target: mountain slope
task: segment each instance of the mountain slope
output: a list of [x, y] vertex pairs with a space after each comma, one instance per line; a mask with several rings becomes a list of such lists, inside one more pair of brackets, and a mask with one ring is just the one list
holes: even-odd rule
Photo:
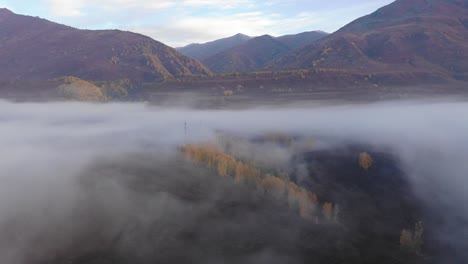
[[278, 37], [274, 37], [267, 35], [253, 38], [243, 43], [221, 51], [211, 56], [201, 60], [206, 66], [216, 73], [243, 72], [248, 72], [260, 70], [271, 61], [293, 50], [311, 43], [325, 37], [327, 33], [320, 31], [312, 31], [293, 35], [287, 35]]
[[373, 13], [356, 20], [334, 33], [321, 40], [304, 47], [277, 60], [267, 68], [274, 69], [329, 68], [368, 73], [391, 72], [408, 72], [419, 73], [423, 72], [451, 78], [468, 80], [468, 2], [464, 0], [398, 0], [393, 3], [380, 9]]
[[209, 70], [198, 62], [157, 41], [145, 36], [133, 33], [114, 30], [81, 30], [58, 24], [39, 18], [17, 15], [6, 9], [0, 9], [0, 69], [0, 80], [43, 80], [66, 76], [74, 76], [87, 80], [108, 80], [129, 79], [135, 82], [141, 82], [156, 81], [177, 75], [210, 74]]
[[328, 33], [321, 31], [311, 31], [309, 32], [305, 32], [297, 34], [281, 36], [275, 39], [279, 41], [286, 45], [292, 50], [296, 49], [301, 47], [312, 43], [327, 36], [329, 34]]
[[215, 55], [207, 59], [202, 61], [205, 65], [215, 73], [246, 72], [255, 71], [263, 68], [268, 62], [285, 54], [291, 49], [287, 46], [269, 35], [264, 35], [250, 40], [242, 44]]
[[248, 36], [239, 33], [233, 36], [209, 42], [202, 44], [191, 44], [185, 47], [177, 48], [177, 50], [186, 55], [193, 58], [200, 60], [206, 59], [218, 53], [226, 50], [233, 47], [244, 43], [252, 38]]

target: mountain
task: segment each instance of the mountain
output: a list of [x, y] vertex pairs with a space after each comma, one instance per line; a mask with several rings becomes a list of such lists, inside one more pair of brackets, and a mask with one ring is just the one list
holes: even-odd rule
[[178, 75], [207, 75], [211, 72], [198, 61], [183, 55], [174, 49], [143, 35], [115, 30], [82, 30], [62, 25], [35, 17], [18, 15], [6, 9], [0, 9], [0, 69], [0, 80], [5, 81], [38, 80], [44, 80], [68, 76], [74, 76], [84, 80], [105, 81], [128, 79], [134, 82], [151, 82], [169, 78]]
[[291, 49], [285, 44], [268, 35], [258, 37], [254, 38], [242, 44], [215, 55], [207, 59], [202, 61], [205, 65], [215, 73], [246, 72], [256, 71], [263, 68], [268, 62], [285, 54]]
[[186, 55], [199, 60], [203, 60], [208, 58], [218, 53], [226, 50], [233, 47], [244, 43], [252, 38], [248, 36], [239, 33], [233, 36], [209, 42], [202, 44], [191, 44], [185, 47], [177, 48], [177, 50]]
[[273, 60], [293, 50], [320, 39], [326, 36], [327, 33], [319, 31], [314, 31], [310, 32], [306, 32], [294, 35], [289, 35], [278, 37], [274, 37], [267, 35], [259, 36], [234, 47], [218, 53], [202, 61], [206, 66], [216, 73], [243, 72], [248, 72], [262, 70], [264, 66]]
[[278, 37], [275, 39], [286, 45], [292, 50], [296, 49], [301, 47], [312, 43], [327, 36], [329, 34], [328, 33], [321, 31], [312, 31], [308, 32], [305, 32], [297, 34], [290, 35], [286, 35]]
[[267, 68], [276, 70], [313, 68], [311, 69], [334, 69], [365, 73], [400, 73], [427, 76], [437, 76], [450, 79], [468, 80], [468, 2], [464, 0], [398, 0], [382, 8], [371, 14], [355, 20], [341, 29], [323, 39], [292, 52], [278, 59]]
[[[221, 39], [209, 42], [202, 44], [191, 44], [185, 47], [177, 48], [177, 50], [186, 55], [201, 61], [206, 60], [211, 57], [219, 53], [223, 52], [239, 45], [241, 45], [252, 39], [254, 37], [247, 36], [239, 33], [231, 37]], [[313, 31], [292, 35], [287, 35], [275, 38], [280, 42], [288, 46], [292, 50], [313, 42], [326, 36], [327, 33], [320, 31]]]

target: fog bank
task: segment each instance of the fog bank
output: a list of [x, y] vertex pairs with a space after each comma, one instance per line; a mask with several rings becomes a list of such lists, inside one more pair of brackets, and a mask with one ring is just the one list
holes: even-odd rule
[[[149, 261], [160, 256], [161, 262], [172, 260], [187, 261], [181, 254], [180, 247], [193, 261], [201, 263], [215, 263], [227, 257], [218, 252], [199, 253], [210, 246], [200, 241], [217, 241], [220, 230], [227, 230], [233, 241], [248, 241], [250, 229], [259, 229], [261, 221], [269, 221], [274, 213], [288, 220], [286, 212], [271, 211], [269, 206], [263, 206], [272, 202], [206, 173], [206, 171], [184, 162], [176, 148], [185, 144], [218, 143], [220, 132], [247, 138], [273, 132], [302, 136], [313, 140], [309, 148], [328, 148], [341, 142], [378, 146], [387, 149], [399, 157], [417, 195], [429, 204], [434, 212], [444, 214], [445, 227], [439, 231], [441, 240], [460, 249], [466, 248], [468, 233], [468, 208], [464, 206], [468, 199], [468, 116], [468, 102], [397, 102], [376, 104], [328, 106], [309, 108], [226, 110], [200, 110], [163, 108], [141, 104], [31, 103], [14, 103], [0, 101], [0, 256], [1, 263], [21, 264], [46, 258], [63, 248], [77, 247], [84, 252], [92, 247], [105, 247], [108, 241], [118, 240], [122, 230], [132, 230], [134, 237], [124, 237], [115, 251], [133, 253]], [[265, 227], [263, 239], [279, 242], [267, 249], [238, 257], [232, 256], [232, 263], [299, 263], [301, 256], [293, 252], [279, 251], [283, 246], [279, 241], [293, 242], [298, 239], [298, 229], [272, 231]], [[255, 150], [238, 146], [239, 155], [255, 155], [260, 162], [280, 166], [291, 158], [290, 150], [275, 145], [263, 146]], [[207, 219], [222, 204], [227, 203], [224, 199], [241, 202], [246, 201], [257, 206], [258, 211], [242, 211], [243, 217], [232, 216], [236, 220], [218, 219], [197, 226], [199, 219]], [[173, 236], [185, 228], [200, 235], [199, 245], [189, 245]], [[151, 229], [161, 240], [141, 241], [138, 235], [149, 231], [143, 227], [155, 222], [160, 223]], [[93, 244], [74, 246], [91, 237], [96, 238]], [[302, 142], [297, 148], [306, 146]]]

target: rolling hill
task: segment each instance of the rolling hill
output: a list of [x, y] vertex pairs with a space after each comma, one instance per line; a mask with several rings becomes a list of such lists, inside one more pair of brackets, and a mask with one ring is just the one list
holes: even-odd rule
[[274, 70], [297, 69], [335, 69], [372, 74], [377, 73], [396, 73], [401, 72], [424, 76], [437, 76], [449, 79], [468, 80], [468, 2], [464, 0], [398, 0], [382, 8], [371, 14], [358, 19], [323, 39], [292, 52], [278, 59], [266, 68]]
[[174, 49], [143, 35], [115, 30], [82, 30], [66, 26], [35, 17], [18, 15], [7, 9], [0, 9], [0, 69], [0, 81], [45, 80], [67, 76], [74, 76], [84, 80], [105, 81], [128, 79], [136, 83], [156, 81], [182, 75], [210, 75], [210, 71], [198, 61], [183, 55]]

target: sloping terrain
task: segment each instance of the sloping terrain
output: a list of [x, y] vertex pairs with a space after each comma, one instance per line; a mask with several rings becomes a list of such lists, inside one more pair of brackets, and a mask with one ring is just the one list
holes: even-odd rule
[[218, 53], [226, 50], [233, 47], [244, 43], [252, 38], [252, 37], [240, 33], [233, 36], [201, 44], [195, 43], [185, 46], [186, 47], [177, 48], [177, 50], [184, 54], [188, 56], [199, 60], [203, 60], [208, 58]]
[[0, 80], [5, 81], [28, 80], [44, 80], [66, 76], [74, 76], [86, 80], [114, 80], [129, 79], [135, 82], [147, 82], [156, 81], [180, 75], [189, 75], [196, 74], [207, 75], [211, 72], [200, 63], [195, 60], [181, 54], [174, 49], [143, 35], [115, 30], [81, 30], [54, 23], [43, 19], [27, 16], [17, 15], [6, 9], [0, 9], [0, 69]]
[[243, 44], [217, 54], [207, 59], [202, 61], [209, 69], [216, 73], [247, 72], [256, 71], [262, 69], [268, 62], [285, 54], [291, 49], [285, 44], [268, 35], [257, 37], [248, 41]]
[[297, 34], [287, 35], [276, 37], [276, 39], [286, 45], [292, 50], [296, 49], [301, 47], [312, 43], [327, 36], [329, 34], [328, 33], [321, 31], [311, 31], [309, 32], [305, 32]]
[[468, 3], [463, 0], [399, 0], [367, 16], [358, 19], [334, 33], [323, 39], [280, 58], [267, 68], [272, 69], [330, 68], [371, 74], [376, 73], [395, 73], [408, 72], [419, 73], [423, 72], [451, 79], [468, 80]]
[[267, 35], [262, 36], [251, 39], [242, 44], [224, 50], [202, 60], [203, 63], [215, 73], [249, 72], [261, 70], [266, 65], [273, 60], [291, 51], [325, 37], [328, 34], [320, 31], [314, 31], [291, 35], [287, 35], [279, 37], [274, 37]]
[[[193, 58], [197, 59], [201, 61], [206, 60], [211, 57], [235, 47], [241, 45], [250, 40], [254, 38], [240, 33], [233, 36], [226, 38], [220, 39], [205, 43], [201, 44], [195, 43], [176, 49], [186, 55]], [[322, 31], [312, 31], [296, 34], [286, 35], [274, 38], [289, 47], [292, 51], [293, 50], [311, 43], [324, 37], [328, 35], [328, 34]]]

